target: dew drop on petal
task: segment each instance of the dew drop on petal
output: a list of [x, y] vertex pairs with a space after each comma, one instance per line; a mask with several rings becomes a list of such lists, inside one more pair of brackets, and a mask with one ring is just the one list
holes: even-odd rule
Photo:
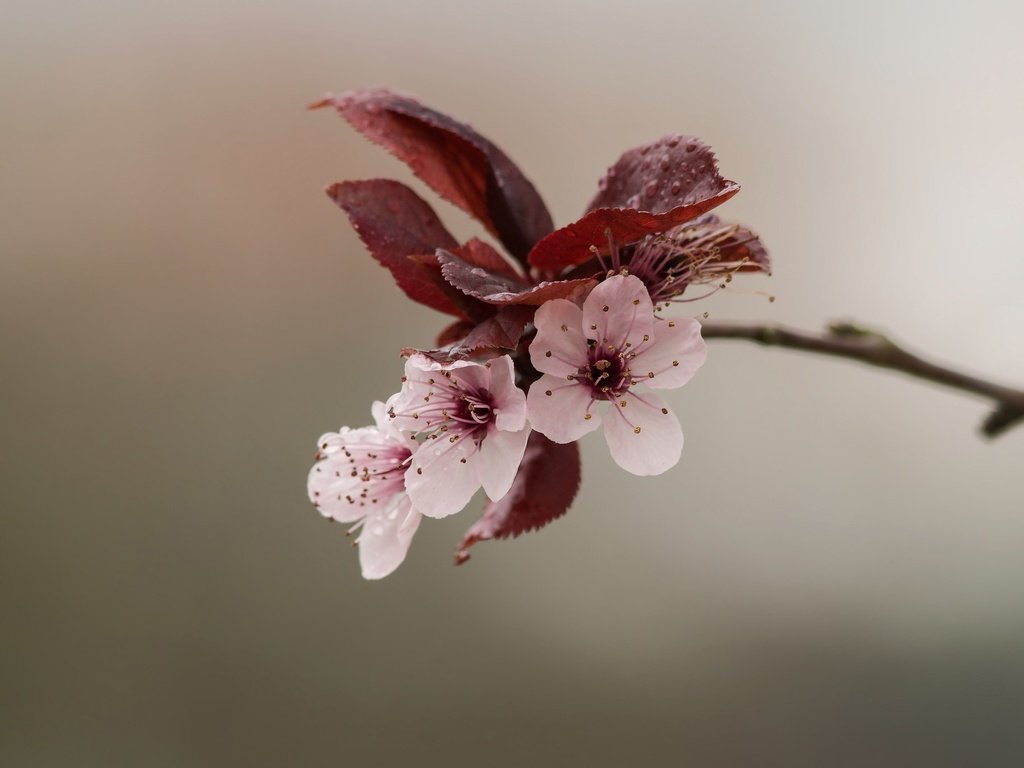
[[676, 181], [671, 184], [671, 194], [676, 195], [681, 191], [681, 186], [680, 182]]
[[658, 187], [658, 183], [655, 181], [651, 181], [646, 185], [645, 190], [645, 194], [648, 198], [652, 198], [656, 195]]
[[697, 148], [698, 144], [696, 139], [690, 139], [686, 145], [686, 152], [694, 152]]

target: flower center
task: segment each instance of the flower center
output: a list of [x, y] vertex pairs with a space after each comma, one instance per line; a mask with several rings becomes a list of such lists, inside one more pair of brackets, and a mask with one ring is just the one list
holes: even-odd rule
[[485, 402], [478, 397], [473, 395], [467, 394], [463, 396], [458, 409], [463, 420], [469, 422], [481, 425], [489, 422], [493, 415], [493, 410], [489, 403]]
[[595, 398], [613, 399], [618, 397], [628, 390], [633, 380], [627, 364], [626, 356], [616, 350], [594, 346], [588, 353], [588, 367], [580, 369], [578, 380], [589, 382]]
[[486, 426], [495, 418], [495, 412], [489, 398], [490, 393], [468, 386], [451, 376], [443, 375], [417, 381], [416, 404], [399, 410], [392, 407], [389, 412], [390, 418], [402, 417], [404, 423], [402, 428], [415, 433], [420, 440], [438, 439], [445, 435], [452, 444], [461, 438], [470, 437], [479, 442], [486, 433]]

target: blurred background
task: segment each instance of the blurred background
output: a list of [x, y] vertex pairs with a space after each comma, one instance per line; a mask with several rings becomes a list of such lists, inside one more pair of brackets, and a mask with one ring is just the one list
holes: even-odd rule
[[1024, 758], [1024, 490], [1024, 428], [988, 443], [976, 435], [986, 402], [852, 364], [720, 340], [695, 382], [669, 396], [687, 431], [683, 462], [661, 478], [634, 478], [614, 466], [599, 435], [584, 441], [584, 487], [569, 515], [538, 534], [478, 546], [466, 567], [450, 565], [455, 544], [481, 508], [423, 526], [403, 568], [382, 583], [364, 583], [342, 526], [328, 526], [306, 501], [305, 477], [321, 432], [369, 423], [369, 403], [398, 387], [401, 346], [428, 345], [445, 319], [404, 299], [321, 190], [335, 179], [385, 176], [413, 184], [461, 238], [481, 230], [332, 114], [303, 108], [325, 92], [372, 84], [399, 88], [473, 125], [505, 149], [537, 184], [560, 224], [577, 218], [605, 169], [624, 149], [673, 131], [700, 136], [716, 148], [724, 174], [744, 188], [720, 213], [757, 229], [775, 256], [775, 277], [737, 280], [733, 291], [685, 308], [717, 319], [760, 318], [813, 328], [839, 318], [881, 327], [915, 350], [1005, 382], [1023, 384], [1024, 53], [1020, 4], [748, 2], [431, 2], [6, 0], [0, 30], [0, 418], [2, 425], [0, 576], [0, 763], [12, 766], [544, 765], [847, 766], [1020, 765]]

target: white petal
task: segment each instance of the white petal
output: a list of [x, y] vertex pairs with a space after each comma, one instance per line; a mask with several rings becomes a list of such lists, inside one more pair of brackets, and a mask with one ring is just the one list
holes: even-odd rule
[[495, 424], [499, 430], [520, 431], [526, 426], [526, 396], [522, 389], [516, 386], [514, 366], [511, 357], [506, 355], [490, 360], [490, 401], [495, 413]]
[[491, 387], [491, 372], [489, 368], [482, 364], [470, 361], [457, 361], [444, 367], [452, 373], [452, 379], [462, 383], [462, 389], [482, 394], [488, 392]]
[[623, 349], [628, 341], [634, 347], [642, 343], [644, 336], [651, 333], [654, 318], [653, 305], [643, 282], [634, 276], [623, 276], [617, 275], [602, 281], [590, 294], [583, 304], [583, 332], [588, 339], [595, 339], [602, 344], [611, 344], [617, 349]]
[[408, 439], [400, 430], [396, 421], [388, 415], [389, 410], [393, 408], [399, 400], [401, 393], [395, 393], [384, 403], [376, 400], [372, 406], [371, 411], [380, 433], [388, 439], [397, 444], [408, 444]]
[[343, 426], [339, 432], [322, 435], [317, 444], [318, 454], [324, 457], [313, 465], [307, 477], [307, 491], [310, 500], [324, 516], [340, 522], [354, 522], [365, 516], [367, 509], [366, 504], [360, 504], [360, 495], [363, 490], [363, 482], [358, 475], [351, 475], [358, 467], [344, 452], [345, 447], [354, 443], [380, 445], [382, 452], [391, 446], [378, 429], [371, 427], [352, 429]]
[[690, 317], [677, 320], [662, 321], [655, 323], [650, 342], [642, 345], [630, 364], [634, 375], [642, 379], [647, 386], [653, 389], [671, 389], [679, 387], [688, 382], [705, 361], [707, 352], [705, 343], [701, 337], [701, 327], [699, 322]]
[[420, 382], [426, 390], [427, 385], [421, 383], [433, 378], [438, 379], [437, 374], [444, 375], [445, 371], [450, 372], [453, 378], [465, 383], [474, 389], [485, 390], [489, 389], [490, 381], [489, 371], [483, 364], [473, 361], [465, 360], [453, 361], [443, 364], [429, 358], [422, 354], [414, 354], [406, 362], [405, 374], [407, 382]]
[[424, 441], [413, 455], [411, 465], [405, 475], [406, 489], [416, 509], [426, 516], [434, 518], [442, 518], [458, 512], [464, 508], [480, 485], [475, 466], [478, 455], [476, 446], [470, 438], [460, 438], [453, 444], [445, 432], [437, 438]]
[[591, 395], [590, 387], [562, 377], [546, 374], [532, 384], [527, 397], [528, 418], [532, 427], [556, 443], [569, 443], [596, 429], [600, 425], [601, 419]]
[[420, 512], [415, 511], [408, 496], [401, 494], [392, 504], [380, 509], [376, 509], [367, 517], [358, 539], [359, 549], [359, 556], [363, 577], [367, 579], [380, 579], [392, 573], [404, 560], [421, 518]]
[[507, 494], [517, 474], [531, 429], [525, 428], [515, 432], [493, 429], [482, 442], [476, 464], [477, 476], [491, 501], [497, 501]]
[[421, 419], [416, 415], [424, 406], [425, 398], [436, 388], [428, 383], [435, 372], [423, 369], [429, 364], [437, 365], [421, 355], [414, 355], [406, 361], [401, 391], [397, 395], [388, 401], [388, 407], [398, 416], [390, 419], [395, 430], [411, 433], [428, 428], [425, 418]]
[[[649, 392], [637, 394], [630, 391], [605, 415], [604, 431], [612, 458], [624, 469], [634, 474], [643, 476], [661, 474], [676, 464], [680, 457], [683, 444], [683, 434], [678, 420], [659, 395]], [[626, 402], [626, 407], [621, 406], [621, 402]]]
[[339, 522], [353, 522], [362, 518], [366, 513], [366, 509], [358, 504], [358, 498], [360, 481], [358, 477], [351, 477], [352, 468], [346, 458], [331, 457], [318, 462], [312, 467], [308, 476], [307, 489], [310, 500], [324, 516]]
[[544, 303], [536, 312], [534, 322], [538, 332], [530, 347], [531, 362], [539, 372], [564, 376], [570, 373], [575, 373], [582, 367], [587, 366], [587, 343], [582, 331], [583, 314], [581, 309], [573, 303], [564, 299], [554, 299]]

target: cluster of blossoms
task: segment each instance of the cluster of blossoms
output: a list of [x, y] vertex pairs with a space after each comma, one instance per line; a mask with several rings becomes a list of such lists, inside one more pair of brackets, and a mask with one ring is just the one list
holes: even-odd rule
[[[664, 309], [724, 287], [738, 271], [768, 271], [768, 256], [756, 235], [744, 227], [724, 223], [708, 212], [740, 189], [720, 176], [711, 148], [696, 139], [673, 135], [626, 152], [608, 171], [582, 218], [558, 230], [534, 187], [503, 152], [468, 126], [405, 97], [386, 90], [360, 90], [321, 100], [314, 107], [333, 106], [357, 130], [404, 161], [433, 190], [474, 217], [508, 250], [511, 260], [478, 238], [459, 245], [426, 202], [401, 183], [382, 179], [336, 183], [327, 189], [375, 258], [390, 271], [407, 297], [454, 317], [431, 350], [407, 350], [401, 391], [371, 407], [375, 425], [322, 435], [308, 482], [309, 498], [326, 518], [354, 524], [364, 578], [382, 578], [400, 565], [423, 516], [439, 519], [462, 510], [481, 487], [490, 500], [483, 515], [466, 533], [455, 556], [462, 563], [475, 541], [513, 536], [540, 527], [567, 512], [579, 486], [580, 464], [576, 440], [602, 426], [611, 456], [620, 467], [636, 475], [657, 475], [677, 464], [684, 442], [679, 422], [657, 391], [683, 386], [704, 363], [706, 351], [697, 319], [663, 317]], [[686, 292], [691, 286], [705, 286], [701, 295]]]

